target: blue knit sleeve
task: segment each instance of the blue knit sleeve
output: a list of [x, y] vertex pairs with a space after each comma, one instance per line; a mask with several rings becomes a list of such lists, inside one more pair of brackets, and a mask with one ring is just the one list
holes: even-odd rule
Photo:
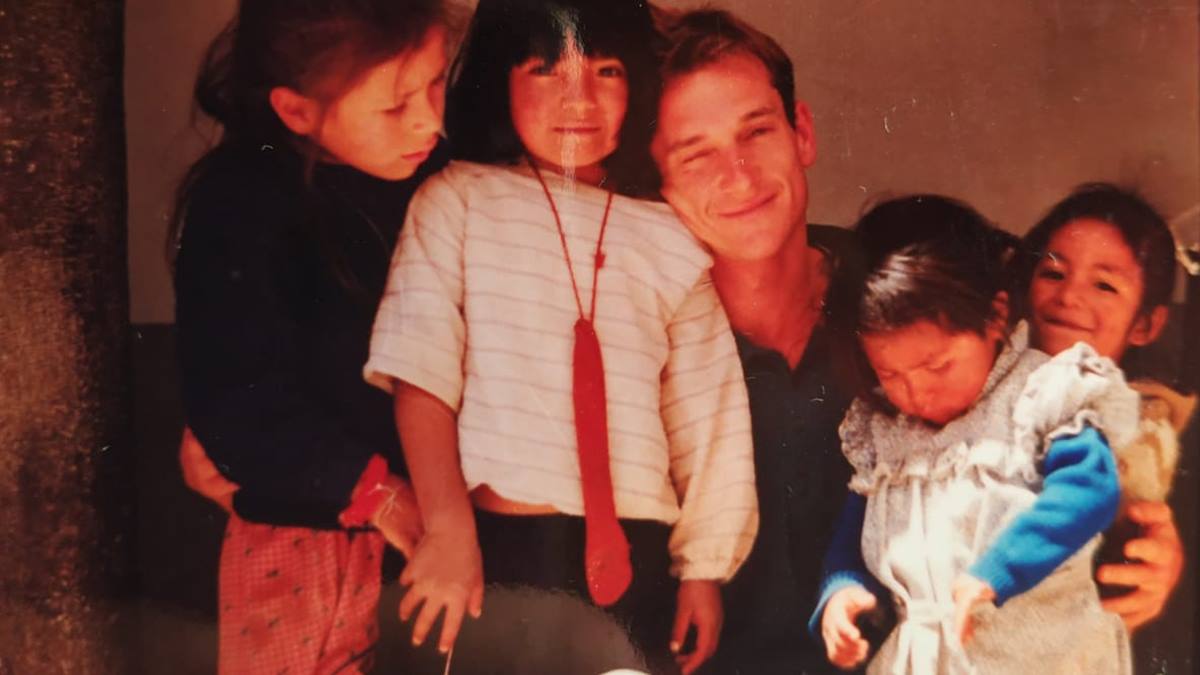
[[867, 501], [863, 495], [851, 492], [848, 496], [845, 505], [836, 522], [831, 543], [823, 562], [823, 571], [818, 602], [808, 623], [810, 634], [819, 637], [821, 620], [824, 609], [832, 595], [842, 588], [853, 585], [862, 586], [881, 598], [885, 591], [867, 569], [861, 551], [861, 540]]
[[1044, 479], [1043, 490], [1030, 509], [1015, 518], [969, 570], [970, 574], [989, 583], [995, 591], [998, 606], [1010, 598], [1032, 588], [1112, 522], [1116, 515], [1119, 501], [1119, 484], [1113, 455], [1103, 435], [1094, 427], [1087, 425], [1079, 435], [1061, 437], [1052, 443], [1046, 454], [1043, 467]]

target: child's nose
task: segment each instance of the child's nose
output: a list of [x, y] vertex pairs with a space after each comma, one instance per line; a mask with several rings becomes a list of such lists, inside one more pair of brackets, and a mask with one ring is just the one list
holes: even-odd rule
[[412, 98], [411, 120], [412, 130], [420, 132], [435, 132], [440, 131], [443, 122], [444, 96], [440, 91], [431, 91], [423, 96], [416, 96]]
[[1082, 285], [1078, 280], [1068, 277], [1059, 287], [1057, 297], [1058, 302], [1065, 306], [1076, 306], [1082, 301], [1083, 291]]
[[913, 382], [908, 384], [908, 393], [910, 404], [913, 409], [919, 416], [923, 416], [930, 411], [937, 398], [935, 388], [930, 384], [919, 382]]
[[586, 72], [568, 72], [563, 92], [563, 102], [565, 107], [572, 108], [589, 108], [595, 104], [595, 84], [592, 77]]

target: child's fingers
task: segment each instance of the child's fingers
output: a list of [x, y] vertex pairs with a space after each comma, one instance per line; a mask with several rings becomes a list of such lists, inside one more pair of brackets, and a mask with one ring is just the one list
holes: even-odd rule
[[861, 632], [854, 622], [856, 613], [846, 612], [838, 612], [832, 617], [831, 626], [834, 632], [836, 640], [841, 643], [849, 643], [861, 639]]
[[864, 660], [867, 654], [870, 645], [864, 640], [860, 639], [844, 644], [830, 656], [830, 661], [840, 668], [845, 669], [852, 669]]
[[[410, 586], [404, 594], [399, 605], [399, 616], [401, 621], [407, 622], [416, 608], [422, 604], [426, 599], [424, 594], [418, 591], [416, 587]], [[410, 582], [405, 582], [402, 574], [400, 584], [408, 587]]]
[[419, 612], [413, 626], [412, 639], [412, 644], [420, 646], [424, 641], [437, 618], [442, 612], [444, 606], [448, 611], [451, 604], [440, 599], [428, 598]]
[[[409, 560], [402, 571], [398, 581], [401, 586], [406, 587], [411, 587], [414, 583], [415, 579], [414, 562], [411, 558]], [[411, 588], [409, 592], [411, 593]]]
[[694, 650], [689, 654], [677, 659], [684, 675], [689, 675], [696, 670], [716, 652], [720, 627], [720, 619], [699, 611], [692, 611], [690, 623], [696, 627], [696, 641]]
[[680, 652], [692, 619], [692, 608], [684, 604], [679, 604], [676, 611], [670, 639], [670, 648], [671, 652], [677, 654]]
[[480, 618], [482, 614], [484, 593], [484, 585], [481, 579], [470, 591], [467, 605], [467, 609], [472, 617], [476, 619]]
[[441, 653], [448, 653], [453, 646], [461, 627], [463, 621], [465, 608], [460, 603], [447, 603], [443, 624], [441, 636], [438, 648]]
[[968, 606], [968, 609], [960, 615], [956, 617], [956, 622], [955, 629], [960, 645], [965, 646], [971, 638], [973, 634], [973, 620]]
[[875, 608], [877, 601], [875, 595], [862, 588], [854, 588], [849, 591], [846, 605], [849, 622], [853, 625], [853, 623], [862, 612], [871, 610]]
[[860, 651], [860, 644], [864, 650], [868, 645], [866, 641], [862, 639], [861, 633], [855, 625], [848, 621], [833, 621], [825, 635], [825, 640], [827, 647], [827, 654], [830, 661], [848, 668], [854, 665], [854, 655]]

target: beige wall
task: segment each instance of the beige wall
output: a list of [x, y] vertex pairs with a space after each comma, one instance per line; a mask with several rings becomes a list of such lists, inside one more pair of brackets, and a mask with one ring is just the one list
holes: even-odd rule
[[[810, 175], [812, 222], [850, 224], [866, 199], [884, 193], [931, 191], [962, 197], [1011, 230], [1023, 232], [1047, 206], [1077, 183], [1089, 180], [1118, 180], [1140, 187], [1170, 217], [1200, 202], [1200, 47], [1197, 0], [1033, 0], [985, 3], [954, 0], [729, 0], [724, 4], [780, 39], [797, 64], [799, 94], [815, 111], [820, 156]], [[170, 189], [202, 143], [188, 121], [190, 87], [203, 46], [232, 10], [233, 0], [127, 0], [127, 101], [130, 177], [130, 250], [133, 321], [170, 322], [172, 315], [170, 283], [162, 253]], [[1194, 216], [1182, 224], [1190, 240], [1200, 239], [1200, 224]], [[665, 4], [688, 7], [694, 3], [668, 0]]]
[[173, 294], [165, 257], [167, 221], [175, 186], [185, 170], [206, 145], [211, 129], [202, 124], [194, 128], [191, 119], [192, 88], [205, 47], [234, 12], [235, 0], [126, 0], [126, 102], [129, 208], [129, 270], [131, 290], [131, 318], [136, 324], [173, 321]]

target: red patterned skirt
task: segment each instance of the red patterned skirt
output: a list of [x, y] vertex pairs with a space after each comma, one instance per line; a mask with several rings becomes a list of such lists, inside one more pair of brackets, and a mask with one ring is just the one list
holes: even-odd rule
[[249, 523], [232, 515], [228, 523], [220, 561], [219, 594], [219, 672], [223, 675], [314, 675], [362, 673], [369, 669], [378, 632], [376, 612], [380, 590], [380, 565], [385, 540], [378, 533], [316, 530]]

